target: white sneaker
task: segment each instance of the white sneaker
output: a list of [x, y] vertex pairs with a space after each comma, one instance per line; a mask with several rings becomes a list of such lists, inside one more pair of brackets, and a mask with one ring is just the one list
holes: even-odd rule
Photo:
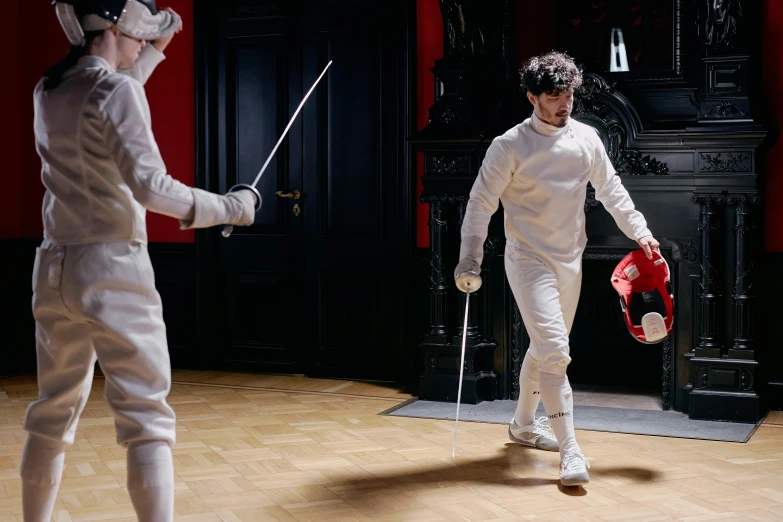
[[560, 469], [560, 478], [562, 486], [574, 486], [589, 483], [589, 474], [587, 470], [590, 466], [589, 462], [583, 454], [576, 452], [570, 452], [562, 459]]
[[534, 420], [534, 423], [519, 428], [514, 419], [509, 424], [508, 432], [510, 441], [523, 445], [547, 451], [559, 451], [559, 445], [556, 438], [547, 425], [543, 423], [548, 419], [544, 416]]

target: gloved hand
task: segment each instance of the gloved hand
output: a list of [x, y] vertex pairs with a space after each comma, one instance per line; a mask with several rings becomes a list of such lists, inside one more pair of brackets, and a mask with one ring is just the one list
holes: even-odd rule
[[256, 212], [257, 197], [252, 191], [246, 190], [240, 190], [226, 194], [224, 197], [229, 200], [230, 211], [229, 212], [230, 219], [224, 223], [226, 224], [244, 226], [248, 226], [254, 223]]
[[480, 264], [470, 257], [466, 257], [459, 261], [455, 269], [454, 274], [456, 285], [461, 292], [471, 293], [477, 291], [480, 287], [482, 282], [480, 276], [481, 271]]
[[256, 196], [251, 190], [238, 190], [224, 195], [220, 195], [199, 189], [192, 189], [195, 202], [193, 215], [186, 219], [180, 220], [181, 229], [204, 228], [220, 225], [231, 225], [248, 226], [254, 223], [256, 212]]

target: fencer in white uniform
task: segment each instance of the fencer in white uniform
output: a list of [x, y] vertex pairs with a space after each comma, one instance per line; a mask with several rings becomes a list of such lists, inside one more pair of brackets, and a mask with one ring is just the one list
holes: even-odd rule
[[[642, 214], [637, 210], [615, 171], [598, 134], [593, 128], [571, 118], [574, 91], [582, 84], [582, 73], [566, 54], [551, 52], [528, 60], [522, 72], [522, 81], [534, 110], [530, 117], [493, 140], [489, 147], [471, 191], [461, 231], [460, 260], [455, 270], [457, 286], [466, 292], [464, 273], [479, 273], [490, 219], [502, 201], [506, 240], [504, 269], [530, 339], [530, 345], [520, 370], [520, 396], [515, 414], [509, 425], [509, 435], [512, 441], [550, 451], [561, 451], [560, 479], [563, 485], [577, 485], [589, 482], [588, 463], [574, 437], [572, 392], [566, 373], [570, 360], [569, 335], [580, 295], [582, 270], [582, 256], [586, 243], [584, 205], [587, 183], [591, 183], [599, 200], [626, 236], [636, 241], [649, 254], [659, 248]], [[554, 434], [547, 429], [544, 418], [534, 418], [539, 399], [543, 404]]]
[[171, 447], [175, 442], [175, 414], [167, 402], [171, 380], [165, 323], [148, 253], [145, 215], [147, 210], [179, 219], [182, 228], [199, 228], [227, 224], [245, 226], [252, 224], [261, 199], [254, 190], [241, 190], [222, 196], [186, 186], [168, 174], [152, 132], [150, 112], [143, 85], [164, 57], [161, 51], [181, 27], [181, 19], [173, 10], [156, 10], [154, 0], [84, 0], [72, 6], [70, 2], [55, 3], [58, 18], [72, 45], [67, 57], [44, 74], [34, 91], [34, 130], [36, 147], [42, 163], [44, 240], [37, 250], [33, 272], [33, 314], [35, 319], [39, 398], [29, 406], [23, 423], [28, 435], [23, 452], [21, 469], [24, 521], [50, 521], [63, 470], [65, 446], [73, 443], [79, 419], [91, 389], [94, 365], [97, 359], [105, 376], [106, 399], [115, 417], [117, 443], [127, 449], [127, 487], [139, 521], [166, 522], [174, 519], [174, 475]]

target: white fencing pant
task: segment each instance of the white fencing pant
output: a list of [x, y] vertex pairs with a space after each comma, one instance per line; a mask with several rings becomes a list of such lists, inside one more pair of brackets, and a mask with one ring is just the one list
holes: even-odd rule
[[[538, 401], [527, 396], [539, 381], [546, 381], [541, 383], [540, 396], [560, 446], [561, 456], [573, 451], [582, 452], [575, 441], [573, 425], [573, 397], [566, 373], [570, 361], [569, 334], [578, 303], [581, 289], [581, 271], [570, 277], [558, 274], [537, 257], [527, 255], [507, 245], [505, 257], [505, 267], [508, 280], [530, 339], [530, 343], [526, 357], [531, 359], [520, 373], [520, 403], [524, 424], [534, 416]], [[538, 375], [523, 375], [537, 368]], [[531, 378], [526, 384], [522, 382], [525, 377]]]
[[117, 242], [56, 246], [46, 241], [37, 250], [33, 273], [33, 313], [36, 323], [39, 399], [28, 406], [24, 426], [28, 432], [68, 444], [73, 444], [78, 421], [90, 393], [96, 358], [105, 376], [106, 399], [114, 414], [118, 444], [127, 448], [130, 443], [157, 440], [175, 444], [175, 414], [166, 401], [171, 385], [170, 363], [161, 300], [155, 287], [154, 274], [146, 245], [136, 242]]
[[576, 311], [581, 291], [581, 270], [578, 274], [569, 276], [558, 275], [542, 261], [532, 256], [527, 255], [511, 247], [506, 247], [505, 267], [508, 280], [530, 340], [528, 352], [539, 364], [540, 371], [546, 373], [565, 373], [570, 362], [569, 335]]
[[[540, 394], [539, 377], [540, 369], [537, 359], [538, 355], [532, 355], [538, 351], [531, 340], [530, 348], [526, 352], [519, 374], [519, 397], [514, 418], [518, 426], [526, 426], [533, 423], [540, 400]], [[578, 304], [582, 279], [580, 271], [575, 280], [566, 287], [561, 293], [560, 301], [561, 309], [567, 333], [570, 334]]]

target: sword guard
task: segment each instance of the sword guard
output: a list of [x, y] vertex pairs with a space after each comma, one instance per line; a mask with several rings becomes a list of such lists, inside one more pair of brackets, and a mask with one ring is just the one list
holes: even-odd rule
[[252, 191], [255, 196], [256, 200], [255, 210], [257, 211], [260, 210], [261, 206], [262, 199], [260, 194], [256, 188], [250, 185], [246, 184], [237, 184], [229, 189], [228, 193], [235, 192], [239, 190], [248, 190]]
[[482, 285], [482, 279], [480, 275], [474, 271], [470, 270], [466, 270], [458, 275], [456, 279], [456, 284], [459, 290], [468, 294], [478, 291]]
[[[262, 198], [260, 194], [256, 188], [250, 185], [244, 184], [237, 184], [229, 189], [228, 193], [235, 192], [239, 190], [250, 190], [254, 194], [256, 202], [255, 208], [256, 212], [260, 211]], [[223, 237], [229, 238], [233, 230], [233, 225], [225, 225], [222, 232]]]

